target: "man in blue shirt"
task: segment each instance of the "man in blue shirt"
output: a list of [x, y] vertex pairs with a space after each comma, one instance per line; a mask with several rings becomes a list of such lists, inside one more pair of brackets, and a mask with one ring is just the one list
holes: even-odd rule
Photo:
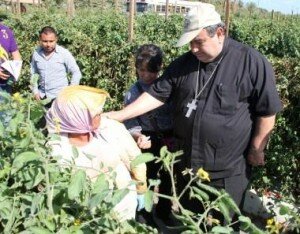
[[[40, 32], [39, 38], [40, 46], [34, 51], [31, 62], [31, 78], [33, 87], [32, 88], [33, 93], [36, 100], [46, 99], [46, 98], [54, 100], [61, 89], [69, 85], [75, 85], [79, 84], [82, 75], [78, 66], [74, 58], [70, 52], [66, 49], [58, 45], [57, 44], [58, 37], [55, 29], [49, 26], [45, 26]], [[68, 78], [68, 74], [72, 74], [70, 80]], [[34, 74], [38, 74], [38, 79], [34, 78], [37, 76]]]

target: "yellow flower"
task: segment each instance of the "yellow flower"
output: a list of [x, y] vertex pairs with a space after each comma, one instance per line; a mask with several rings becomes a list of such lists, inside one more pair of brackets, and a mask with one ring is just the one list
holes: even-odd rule
[[273, 224], [274, 220], [275, 219], [271, 218], [267, 220], [267, 226], [271, 226]]
[[13, 98], [12, 96], [13, 100], [15, 100], [16, 102], [23, 103], [24, 101], [24, 100], [21, 96], [19, 92], [15, 92], [17, 93], [13, 94]]
[[209, 173], [204, 170], [203, 169], [202, 167], [198, 169], [197, 174], [197, 175], [200, 179], [205, 181], [206, 180], [210, 182]]
[[81, 224], [81, 220], [79, 219], [75, 219], [74, 224], [76, 226], [80, 226]]
[[283, 229], [283, 225], [275, 220], [274, 218], [270, 218], [272, 219], [268, 219], [267, 222], [266, 229], [267, 229], [269, 233], [276, 234], [282, 233], [281, 232], [282, 227]]

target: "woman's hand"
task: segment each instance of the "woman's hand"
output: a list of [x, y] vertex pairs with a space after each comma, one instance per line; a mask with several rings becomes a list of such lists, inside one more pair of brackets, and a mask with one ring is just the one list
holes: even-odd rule
[[142, 134], [141, 135], [136, 138], [135, 137], [138, 147], [141, 149], [147, 149], [151, 148], [151, 143], [150, 136], [148, 136], [148, 137]]

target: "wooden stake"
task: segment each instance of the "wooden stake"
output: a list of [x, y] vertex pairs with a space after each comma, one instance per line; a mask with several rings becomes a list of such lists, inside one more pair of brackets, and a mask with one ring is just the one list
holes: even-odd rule
[[166, 0], [165, 11], [165, 19], [167, 22], [168, 17], [169, 7], [169, 0]]
[[69, 18], [73, 18], [75, 15], [75, 7], [74, 0], [67, 0], [67, 14]]
[[134, 20], [135, 8], [135, 4], [136, 4], [135, 0], [130, 0], [129, 9], [129, 26], [128, 30], [129, 32], [129, 36], [128, 38], [129, 42], [132, 42], [134, 37]]
[[229, 29], [230, 13], [230, 0], [226, 0], [226, 5], [225, 20], [226, 32], [226, 36], [230, 35], [229, 34]]
[[21, 4], [20, 1], [21, 0], [17, 0], [16, 3], [16, 15], [19, 17], [21, 14], [21, 5], [19, 4]]

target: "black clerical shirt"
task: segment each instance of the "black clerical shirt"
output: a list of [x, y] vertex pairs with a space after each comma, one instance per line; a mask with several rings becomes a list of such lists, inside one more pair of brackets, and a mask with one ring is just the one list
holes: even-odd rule
[[[245, 158], [254, 126], [255, 117], [272, 115], [280, 111], [282, 107], [275, 84], [274, 72], [269, 62], [257, 51], [234, 40], [226, 38], [223, 50], [213, 62], [207, 64], [201, 63], [199, 68], [199, 60], [190, 52], [185, 53], [170, 64], [162, 76], [151, 87], [148, 92], [152, 96], [163, 102], [171, 98], [174, 105], [174, 133], [177, 140], [178, 149], [184, 149], [184, 154], [181, 159], [182, 168], [192, 168], [197, 171], [201, 166], [210, 173], [210, 178], [224, 178], [239, 174], [245, 169], [246, 163]], [[197, 95], [216, 67], [216, 69], [209, 82], [197, 100], [197, 108], [191, 112], [190, 118], [185, 116], [188, 110], [187, 106]], [[196, 91], [197, 78], [199, 83]]]

